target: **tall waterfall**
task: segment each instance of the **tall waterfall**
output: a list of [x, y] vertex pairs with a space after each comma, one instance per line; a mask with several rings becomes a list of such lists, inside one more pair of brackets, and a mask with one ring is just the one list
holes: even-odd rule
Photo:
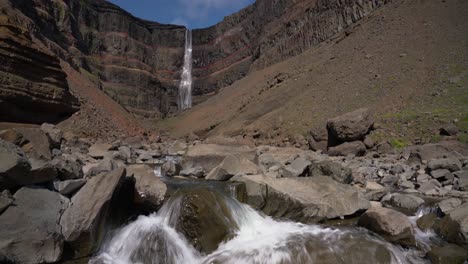
[[178, 107], [183, 110], [188, 109], [192, 107], [192, 30], [186, 30], [185, 35], [185, 45], [184, 62], [183, 69], [181, 77], [181, 81], [179, 85], [178, 98]]

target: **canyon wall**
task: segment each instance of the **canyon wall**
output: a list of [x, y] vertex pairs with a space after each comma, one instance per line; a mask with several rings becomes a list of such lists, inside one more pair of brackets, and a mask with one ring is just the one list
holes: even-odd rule
[[[14, 104], [20, 109], [29, 109], [27, 102], [33, 101], [46, 112], [55, 109], [63, 109], [61, 116], [76, 111], [77, 102], [69, 93], [64, 74], [59, 65], [59, 60], [65, 61], [88, 76], [94, 82], [99, 83], [102, 90], [130, 111], [143, 117], [162, 117], [177, 110], [176, 98], [181, 69], [183, 64], [185, 27], [159, 24], [137, 18], [113, 4], [100, 0], [0, 0], [1, 15], [0, 48], [2, 59], [11, 63], [4, 63], [0, 68], [0, 98], [3, 108], [6, 104]], [[367, 15], [389, 0], [260, 0], [237, 13], [227, 17], [220, 23], [211, 28], [193, 30], [193, 51], [194, 103], [199, 102], [220, 89], [247, 75], [249, 71], [259, 69], [293, 56], [323, 41]], [[18, 61], [21, 57], [26, 58], [35, 66], [34, 70], [21, 66], [24, 61]], [[37, 52], [22, 47], [36, 47]]]

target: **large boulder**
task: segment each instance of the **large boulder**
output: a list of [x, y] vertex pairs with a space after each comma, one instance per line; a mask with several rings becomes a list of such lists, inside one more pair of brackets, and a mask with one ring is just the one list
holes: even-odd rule
[[0, 190], [12, 188], [16, 186], [20, 180], [26, 178], [31, 168], [30, 162], [26, 159], [24, 152], [19, 148], [11, 143], [0, 140]]
[[240, 155], [229, 155], [216, 167], [207, 174], [206, 179], [213, 180], [224, 181], [228, 180], [234, 176], [239, 174], [243, 174], [252, 175], [258, 173], [258, 169], [256, 165], [244, 157]]
[[25, 152], [29, 158], [43, 159], [47, 161], [52, 159], [52, 154], [51, 152], [52, 146], [48, 137], [40, 128], [14, 128], [18, 133], [22, 134], [23, 138], [29, 142], [21, 147]]
[[104, 157], [107, 153], [113, 146], [112, 144], [104, 143], [96, 143], [89, 148], [88, 155], [94, 158], [104, 158]]
[[58, 173], [58, 177], [62, 180], [67, 180], [78, 179], [83, 178], [83, 173], [82, 169], [83, 165], [81, 161], [76, 156], [72, 154], [73, 155], [62, 155], [52, 160], [50, 164], [51, 164], [57, 169]]
[[238, 227], [231, 214], [231, 210], [228, 206], [224, 196], [214, 191], [204, 188], [186, 188], [178, 191], [172, 199], [180, 201], [180, 205], [177, 219], [174, 218], [176, 230], [183, 234], [196, 249], [204, 253], [210, 253], [218, 248], [219, 244], [224, 241], [233, 237]]
[[146, 165], [139, 164], [137, 165], [131, 165], [127, 166], [127, 177], [133, 177], [135, 181], [134, 203], [140, 205], [151, 210], [155, 210], [159, 209], [162, 205], [166, 197], [167, 190], [167, 186], [160, 178], [155, 176], [154, 170], [150, 166]]
[[303, 157], [299, 157], [286, 164], [286, 166], [282, 169], [282, 173], [281, 173], [283, 177], [298, 177], [307, 176], [309, 166], [313, 163], [307, 159]]
[[366, 153], [366, 147], [362, 141], [354, 141], [352, 142], [346, 142], [342, 144], [332, 147], [329, 148], [327, 153], [331, 156], [345, 156], [349, 155], [362, 156]]
[[329, 177], [317, 176], [311, 177], [289, 178], [273, 178], [262, 175], [246, 176], [236, 177], [231, 180], [243, 182], [246, 184], [247, 194], [247, 202], [259, 210], [261, 210], [268, 215], [276, 217], [282, 217], [299, 221], [309, 222], [313, 222], [345, 216], [353, 215], [359, 211], [368, 209], [371, 203], [363, 197], [357, 190], [350, 186], [338, 183]]
[[183, 167], [186, 168], [200, 166], [206, 171], [208, 172], [220, 164], [227, 156], [232, 155], [237, 155], [242, 156], [251, 161], [254, 161], [256, 157], [256, 150], [246, 146], [233, 146], [210, 144], [197, 144], [189, 147], [185, 156], [184, 157]]
[[58, 262], [61, 258], [64, 244], [59, 223], [62, 213], [69, 204], [68, 200], [59, 194], [48, 190], [32, 187], [25, 187], [16, 192], [14, 196], [15, 202], [15, 206], [10, 206], [4, 213], [0, 215], [0, 256], [5, 257], [4, 261], [8, 260], [19, 263], [53, 263]]
[[373, 207], [365, 213], [360, 217], [358, 221], [358, 225], [366, 228], [382, 236], [387, 240], [391, 242], [395, 242], [406, 245], [414, 245], [415, 241], [414, 236], [414, 231], [412, 226], [407, 216], [397, 211], [391, 209], [380, 207]]
[[56, 191], [65, 196], [69, 197], [75, 193], [86, 183], [86, 179], [78, 179], [74, 180], [58, 181], [54, 182], [54, 187]]
[[438, 234], [445, 238], [450, 242], [461, 244], [468, 244], [468, 203], [464, 203], [463, 205], [454, 209], [450, 210], [442, 220], [436, 223], [435, 228], [434, 228]]
[[89, 180], [74, 196], [71, 200], [71, 205], [64, 213], [60, 222], [64, 238], [72, 247], [74, 251], [74, 257], [77, 258], [88, 256], [95, 248], [103, 238], [105, 225], [107, 221], [108, 209], [110, 202], [119, 185], [125, 177], [126, 173], [126, 169], [121, 167], [109, 173], [97, 175]]
[[105, 158], [98, 163], [90, 167], [86, 174], [87, 177], [92, 177], [101, 173], [109, 172], [114, 170], [120, 167], [123, 167], [124, 165], [122, 161], [110, 159], [111, 158]]
[[48, 162], [42, 160], [38, 160], [34, 158], [30, 158], [31, 166], [31, 170], [28, 174], [26, 178], [21, 179], [18, 184], [22, 186], [34, 184], [45, 183], [54, 179], [57, 178], [57, 169], [53, 165]]
[[433, 246], [428, 254], [429, 258], [433, 264], [461, 264], [465, 263], [468, 259], [468, 252], [465, 248], [452, 244], [448, 244], [443, 246]]
[[402, 209], [412, 213], [416, 211], [420, 206], [424, 204], [424, 200], [421, 198], [417, 196], [409, 194], [394, 193], [384, 196], [381, 202], [384, 206]]
[[462, 165], [460, 161], [456, 158], [446, 158], [444, 159], [433, 159], [428, 162], [427, 166], [430, 170], [434, 171], [435, 170], [444, 169], [448, 170], [452, 172], [458, 171], [462, 169]]
[[345, 167], [338, 163], [333, 161], [325, 160], [326, 161], [316, 162], [312, 163], [309, 167], [309, 176], [325, 176], [330, 177], [334, 180], [341, 183], [348, 184], [352, 182], [353, 180], [352, 172], [350, 168]]
[[428, 161], [434, 159], [455, 158], [459, 156], [459, 154], [468, 155], [468, 144], [457, 141], [441, 141], [443, 142], [430, 144], [412, 146], [408, 147], [403, 150], [403, 156], [408, 159], [412, 159], [423, 160]]
[[329, 141], [334, 140], [337, 142], [349, 142], [359, 140], [363, 140], [364, 138], [372, 127], [374, 123], [374, 119], [370, 109], [364, 108], [348, 113], [347, 113], [329, 120], [328, 119], [327, 126], [329, 134]]

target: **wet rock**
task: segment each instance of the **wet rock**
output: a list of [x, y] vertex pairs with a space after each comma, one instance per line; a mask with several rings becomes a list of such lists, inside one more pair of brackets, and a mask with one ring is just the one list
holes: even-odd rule
[[208, 172], [220, 164], [227, 156], [231, 155], [242, 156], [251, 161], [254, 161], [256, 157], [256, 150], [246, 146], [231, 146], [211, 144], [197, 144], [189, 147], [185, 156], [184, 157], [183, 168], [201, 166], [204, 170]]
[[57, 170], [59, 179], [63, 180], [67, 180], [78, 179], [83, 178], [83, 173], [82, 168], [83, 164], [81, 162], [76, 156], [72, 155], [63, 155], [61, 156], [56, 158], [49, 163], [54, 166]]
[[340, 164], [335, 162], [329, 161], [323, 161], [319, 162], [315, 162], [309, 166], [309, 175], [314, 176], [312, 177], [319, 176], [325, 176], [330, 177], [334, 180], [338, 182], [348, 184], [353, 181], [352, 172], [350, 168], [344, 167]]
[[338, 142], [348, 142], [352, 141], [361, 140], [366, 136], [373, 125], [374, 121], [372, 114], [369, 109], [363, 108], [328, 120], [327, 125], [329, 136]]
[[256, 165], [244, 157], [240, 156], [230, 155], [225, 158], [220, 164], [211, 171], [210, 171], [206, 177], [206, 179], [213, 180], [224, 181], [228, 180], [234, 176], [239, 174], [252, 175], [258, 173], [258, 169]]
[[423, 216], [416, 221], [417, 226], [422, 230], [425, 231], [431, 230], [435, 224], [438, 219], [437, 215], [434, 213], [430, 213]]
[[370, 203], [360, 193], [350, 186], [338, 183], [329, 177], [318, 176], [310, 177], [288, 178], [272, 178], [262, 175], [245, 176], [237, 177], [234, 180], [246, 183], [247, 187], [248, 203], [270, 216], [279, 217], [300, 221], [312, 222], [352, 215], [359, 211], [364, 210], [370, 207]]
[[150, 166], [146, 165], [131, 165], [127, 166], [127, 177], [133, 177], [135, 180], [135, 184], [134, 203], [142, 206], [145, 208], [153, 211], [159, 209], [162, 205], [166, 197], [167, 189], [166, 185], [160, 178], [156, 177], [154, 171]]
[[14, 128], [18, 133], [22, 134], [24, 139], [28, 141], [28, 143], [22, 146], [22, 148], [28, 157], [31, 158], [40, 159], [48, 161], [52, 159], [52, 154], [51, 152], [52, 146], [47, 135], [39, 128]]
[[9, 260], [19, 263], [54, 263], [59, 261], [62, 255], [63, 249], [63, 239], [59, 222], [61, 216], [63, 212], [68, 205], [69, 201], [60, 194], [44, 189], [29, 187], [25, 187], [16, 192], [14, 196], [15, 202], [15, 206], [10, 206], [0, 217], [0, 255]]
[[180, 172], [180, 175], [185, 177], [189, 177], [202, 178], [205, 176], [205, 172], [202, 167], [201, 167], [197, 166], [199, 167], [189, 168], [185, 169]]
[[46, 123], [45, 123], [41, 125], [41, 130], [48, 136], [51, 143], [53, 147], [60, 148], [61, 143], [63, 136], [63, 132], [58, 128], [54, 125]]
[[218, 248], [219, 244], [224, 241], [233, 237], [237, 228], [237, 223], [232, 219], [231, 211], [224, 197], [218, 193], [204, 188], [194, 188], [181, 190], [175, 194], [175, 198], [180, 197], [180, 202], [181, 208], [175, 224], [177, 230], [184, 235], [195, 248], [204, 253], [210, 253]]
[[462, 202], [460, 199], [454, 198], [450, 198], [437, 203], [437, 208], [442, 214], [446, 214], [450, 211], [460, 206], [461, 206]]
[[4, 191], [0, 193], [0, 215], [12, 204], [14, 200], [11, 194], [8, 190], [4, 190]]
[[365, 213], [359, 218], [358, 225], [366, 228], [382, 236], [387, 240], [391, 242], [399, 243], [405, 245], [415, 245], [414, 231], [410, 222], [407, 216], [397, 211], [391, 209], [380, 207], [374, 207]]
[[24, 152], [18, 147], [10, 143], [0, 140], [0, 190], [12, 188], [16, 186], [22, 179], [26, 178], [31, 168], [30, 162], [26, 159]]
[[88, 155], [94, 158], [102, 159], [111, 148], [113, 147], [112, 144], [102, 143], [96, 143], [89, 148]]
[[462, 165], [460, 161], [456, 158], [447, 158], [443, 159], [434, 159], [429, 161], [427, 167], [432, 171], [440, 169], [444, 169], [448, 170], [452, 172], [461, 170], [462, 169]]
[[440, 135], [447, 136], [453, 136], [457, 134], [458, 134], [459, 130], [458, 127], [451, 123], [441, 128], [440, 129]]
[[71, 205], [65, 211], [60, 221], [64, 238], [73, 248], [74, 257], [78, 258], [89, 255], [95, 248], [98, 243], [103, 237], [104, 230], [102, 229], [107, 221], [107, 208], [117, 188], [124, 178], [126, 174], [125, 168], [120, 168], [108, 173], [98, 175], [88, 180], [86, 184], [75, 194], [71, 200]]
[[346, 142], [337, 146], [329, 148], [327, 153], [331, 156], [345, 156], [349, 155], [362, 156], [366, 153], [366, 148], [363, 142], [361, 141], [354, 141], [352, 142]]
[[[282, 176], [285, 177], [296, 177], [305, 176], [308, 172], [308, 168], [312, 163], [308, 160], [302, 157], [298, 157], [284, 167], [282, 171]], [[256, 173], [251, 173], [254, 174]]]
[[181, 169], [181, 166], [177, 163], [175, 161], [169, 160], [162, 165], [161, 169], [162, 175], [166, 177], [170, 177], [177, 176], [179, 173]]
[[54, 182], [54, 187], [56, 191], [65, 196], [69, 197], [79, 190], [86, 182], [86, 180], [84, 179], [76, 179], [78, 180], [74, 180], [58, 181]]
[[435, 227], [436, 232], [440, 235], [445, 238], [450, 242], [461, 244], [468, 244], [468, 203], [464, 203], [464, 204], [454, 209], [449, 211], [445, 217], [443, 217], [441, 221], [439, 221]]
[[468, 258], [468, 254], [467, 250], [459, 246], [451, 244], [441, 246], [433, 246], [428, 254], [429, 258], [433, 264], [463, 264]]
[[408, 194], [393, 193], [386, 196], [381, 201], [384, 206], [398, 208], [407, 210], [409, 212], [415, 212], [420, 206], [424, 204], [424, 200], [421, 198], [414, 195]]

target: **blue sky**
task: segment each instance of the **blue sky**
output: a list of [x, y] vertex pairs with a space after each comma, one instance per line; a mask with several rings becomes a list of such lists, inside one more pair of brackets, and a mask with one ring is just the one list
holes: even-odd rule
[[110, 0], [135, 16], [141, 18], [162, 23], [184, 25], [192, 29], [208, 27], [215, 24], [220, 21], [226, 16], [231, 14], [254, 2], [254, 0]]

